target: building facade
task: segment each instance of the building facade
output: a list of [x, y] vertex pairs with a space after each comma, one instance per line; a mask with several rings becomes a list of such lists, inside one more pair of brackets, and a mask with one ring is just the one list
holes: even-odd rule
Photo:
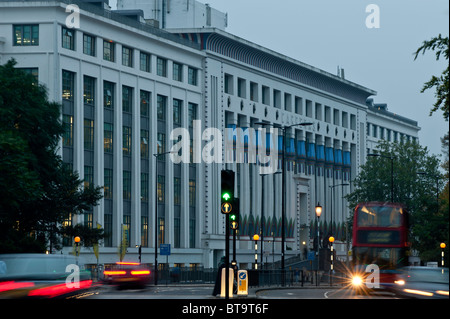
[[[286, 258], [299, 255], [305, 258], [305, 252], [314, 248], [317, 225], [313, 208], [319, 202], [324, 208], [319, 227], [324, 238], [330, 231], [335, 235], [338, 254], [345, 256], [345, 222], [350, 212], [343, 197], [353, 189], [352, 181], [369, 152], [375, 148], [379, 139], [417, 139], [419, 128], [416, 122], [387, 111], [386, 105], [373, 103], [374, 91], [267, 49], [219, 29], [193, 25], [163, 30], [147, 22], [158, 17], [147, 17], [135, 1], [121, 1], [120, 11], [112, 12], [105, 1], [24, 1], [0, 0], [0, 64], [14, 57], [18, 66], [31, 72], [48, 88], [49, 99], [62, 103], [62, 118], [67, 128], [60, 144], [60, 154], [65, 162], [78, 172], [85, 183], [103, 186], [103, 198], [98, 205], [83, 215], [70, 218], [66, 223], [83, 223], [91, 227], [103, 227], [108, 235], [100, 245], [99, 263], [110, 263], [118, 260], [118, 248], [124, 243], [128, 246], [125, 259], [137, 260], [137, 245], [142, 246], [142, 262], [153, 264], [155, 244], [171, 244], [170, 265], [216, 267], [224, 252], [225, 217], [220, 212], [220, 170], [233, 169], [236, 175], [235, 193], [240, 199], [240, 226], [238, 234], [237, 260], [241, 267], [249, 268], [254, 260], [252, 237], [256, 232], [264, 237], [263, 263], [280, 260], [281, 236], [281, 174], [263, 174], [259, 160], [251, 155], [252, 146], [259, 149], [266, 133], [266, 143], [277, 155], [276, 164], [280, 167], [284, 147], [286, 160], [286, 247]], [[173, 154], [162, 155], [187, 136], [189, 153], [180, 164], [175, 161]], [[262, 131], [260, 121], [275, 127], [287, 127], [285, 143], [279, 129]], [[217, 146], [214, 161], [204, 160], [212, 141]], [[74, 11], [69, 8], [73, 3], [79, 8], [79, 25], [72, 27]], [[97, 263], [92, 249], [83, 247], [82, 252], [92, 263]], [[231, 161], [226, 153], [226, 145], [243, 145], [233, 149]], [[215, 129], [223, 134], [220, 142], [209, 135]], [[191, 3], [171, 0], [172, 9]], [[63, 254], [71, 251], [72, 239], [67, 239]], [[300, 123], [312, 123], [306, 126], [295, 126]], [[181, 129], [186, 135], [176, 135]]]

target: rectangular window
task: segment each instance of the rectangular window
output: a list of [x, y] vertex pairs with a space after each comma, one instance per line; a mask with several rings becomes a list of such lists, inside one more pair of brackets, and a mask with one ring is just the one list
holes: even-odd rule
[[39, 25], [14, 25], [13, 28], [13, 45], [16, 46], [35, 46], [39, 45]]
[[141, 143], [140, 148], [141, 154], [141, 158], [145, 158], [145, 159], [149, 157], [149, 131], [147, 130], [141, 129], [140, 133], [141, 135]]
[[133, 98], [133, 88], [126, 86], [122, 86], [122, 106], [123, 112], [127, 112], [130, 113], [132, 112]]
[[157, 59], [157, 75], [165, 77], [167, 77], [167, 60], [159, 57]]
[[188, 123], [189, 127], [193, 127], [193, 121], [197, 119], [197, 104], [192, 103], [188, 103]]
[[196, 181], [194, 180], [189, 180], [189, 206], [191, 207], [195, 207], [196, 188]]
[[104, 171], [104, 198], [107, 199], [112, 199], [113, 197], [113, 170], [111, 169], [105, 168]]
[[62, 73], [62, 99], [64, 100], [73, 101], [74, 99], [74, 90], [75, 86], [74, 82], [75, 78], [75, 73], [69, 71], [63, 70]]
[[84, 85], [83, 92], [84, 90], [83, 95], [84, 104], [93, 105], [95, 104], [95, 78], [87, 76], [84, 76], [83, 81], [83, 87]]
[[131, 172], [126, 170], [124, 170], [123, 173], [123, 199], [126, 200], [130, 200], [131, 198]]
[[123, 126], [123, 155], [127, 155], [127, 156], [131, 155], [132, 139], [132, 132], [131, 127], [125, 126]]
[[[157, 133], [157, 153], [160, 154], [166, 152], [165, 138], [165, 134], [163, 133]], [[164, 156], [158, 156], [159, 161], [160, 160], [164, 160]]]
[[84, 166], [84, 188], [88, 188], [93, 187], [93, 182], [94, 178], [93, 173], [93, 166]]
[[197, 73], [198, 73], [197, 69], [190, 67], [188, 67], [188, 84], [192, 85], [197, 86]]
[[178, 63], [173, 62], [173, 80], [182, 82], [181, 81], [183, 80], [183, 65]]
[[62, 136], [62, 138], [63, 146], [72, 147], [73, 145], [73, 116], [67, 115], [63, 115], [63, 124], [64, 132]]
[[84, 149], [93, 151], [94, 149], [94, 121], [89, 119], [84, 119]]
[[158, 95], [157, 96], [157, 119], [160, 120], [164, 121], [166, 117], [165, 116], [166, 112], [167, 98], [166, 96]]
[[165, 193], [165, 177], [160, 175], [158, 175], [157, 181], [158, 179], [157, 191], [158, 199], [158, 203], [164, 203]]
[[140, 52], [140, 70], [146, 72], [151, 72], [151, 55], [143, 52]]
[[148, 217], [146, 216], [141, 216], [141, 246], [144, 247], [148, 247]]
[[104, 40], [103, 43], [103, 59], [107, 61], [114, 62], [115, 60], [115, 44], [113, 41], [109, 40]]
[[93, 36], [87, 34], [83, 34], [83, 53], [87, 55], [94, 56], [96, 56], [96, 45], [95, 47], [96, 38]]
[[181, 179], [176, 177], [174, 177], [174, 201], [174, 205], [181, 205]]
[[147, 173], [141, 173], [141, 201], [149, 202], [149, 174]]
[[233, 76], [229, 74], [225, 74], [224, 77], [224, 89], [225, 93], [229, 94], [233, 94]]
[[123, 46], [122, 47], [122, 63], [124, 66], [133, 67], [133, 49]]
[[104, 123], [104, 152], [107, 153], [113, 153], [113, 124], [111, 123]]
[[142, 90], [140, 92], [140, 113], [142, 117], [148, 117], [149, 115], [150, 107], [150, 92], [149, 92]]
[[75, 50], [75, 30], [62, 27], [62, 47], [67, 49], [74, 50]]
[[115, 100], [114, 95], [115, 97], [115, 84], [111, 82], [105, 81], [104, 82], [104, 107], [114, 109], [114, 104]]
[[173, 124], [176, 125], [181, 125], [181, 115], [182, 101], [177, 99], [173, 99]]

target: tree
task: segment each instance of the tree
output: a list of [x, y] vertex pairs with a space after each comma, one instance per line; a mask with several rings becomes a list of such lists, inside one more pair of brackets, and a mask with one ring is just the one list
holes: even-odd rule
[[411, 241], [414, 249], [418, 250], [422, 260], [436, 260], [437, 256], [434, 250], [443, 239], [448, 237], [448, 210], [446, 217], [441, 208], [441, 204], [437, 199], [443, 185], [435, 181], [444, 179], [439, 170], [440, 162], [437, 156], [428, 154], [428, 150], [415, 142], [393, 143], [381, 141], [375, 152], [385, 157], [368, 157], [359, 174], [354, 180], [355, 190], [346, 197], [349, 202], [349, 207], [354, 208], [358, 202], [372, 201], [391, 202], [391, 161], [389, 157], [393, 158], [394, 202], [402, 203], [407, 207], [410, 214], [410, 221]]
[[101, 187], [83, 188], [83, 182], [78, 178], [78, 174], [68, 169], [57, 154], [58, 143], [65, 128], [60, 120], [61, 104], [48, 101], [46, 88], [36, 82], [35, 78], [15, 68], [16, 61], [10, 60], [4, 66], [0, 66], [0, 251], [29, 251], [19, 244], [14, 247], [11, 238], [15, 238], [15, 242], [28, 242], [33, 251], [45, 249], [49, 241], [51, 246], [57, 245], [60, 235], [64, 234], [63, 221], [96, 205], [101, 196]]
[[[430, 112], [430, 115], [439, 109], [443, 111], [443, 115], [446, 121], [450, 120], [449, 119], [449, 67], [447, 62], [447, 67], [442, 73], [441, 77], [434, 76], [427, 82], [424, 85], [420, 93], [422, 93], [429, 89], [435, 87], [435, 93], [436, 101], [433, 106]], [[435, 51], [436, 57], [436, 61], [440, 59], [442, 54], [448, 62], [449, 56], [449, 37], [442, 37], [440, 33], [439, 36], [433, 38], [429, 41], [424, 41], [422, 45], [416, 50], [414, 60], [416, 60], [421, 51], [423, 55], [429, 50]]]

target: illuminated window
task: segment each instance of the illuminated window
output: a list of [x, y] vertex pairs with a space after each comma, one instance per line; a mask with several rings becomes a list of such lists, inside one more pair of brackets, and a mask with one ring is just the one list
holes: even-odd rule
[[104, 40], [103, 43], [103, 59], [107, 61], [114, 62], [115, 60], [115, 44], [113, 41], [109, 40]]
[[14, 25], [13, 28], [13, 45], [16, 46], [35, 46], [39, 45], [39, 25]]

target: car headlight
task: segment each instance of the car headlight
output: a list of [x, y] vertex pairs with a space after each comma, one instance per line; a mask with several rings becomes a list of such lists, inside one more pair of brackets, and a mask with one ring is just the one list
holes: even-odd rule
[[405, 281], [401, 279], [399, 280], [395, 280], [394, 283], [398, 285], [405, 285]]

